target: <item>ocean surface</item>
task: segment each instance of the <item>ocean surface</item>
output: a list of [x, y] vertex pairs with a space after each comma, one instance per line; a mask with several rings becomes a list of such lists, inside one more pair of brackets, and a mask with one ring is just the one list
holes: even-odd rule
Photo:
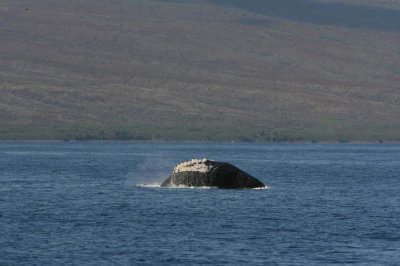
[[[0, 265], [256, 265], [400, 265], [400, 145], [288, 145], [110, 142], [0, 142]], [[230, 162], [268, 184], [268, 190], [232, 190], [180, 188], [158, 188], [159, 184], [169, 175], [175, 165], [184, 160], [203, 157]]]

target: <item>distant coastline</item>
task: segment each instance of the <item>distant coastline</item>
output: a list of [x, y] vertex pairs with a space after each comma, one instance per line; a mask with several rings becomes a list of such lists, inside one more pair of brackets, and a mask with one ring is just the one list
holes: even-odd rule
[[241, 1], [86, 1], [70, 2], [58, 0], [14, 1], [6, 0], [0, 4], [0, 14], [5, 30], [0, 30], [1, 46], [0, 71], [0, 140], [30, 140], [91, 141], [95, 140], [130, 141], [192, 141], [278, 143], [400, 143], [400, 90], [399, 51], [400, 29], [398, 18], [400, 14], [400, 4], [386, 1], [358, 1], [342, 0], [340, 5], [327, 0], [309, 1]]
[[184, 142], [207, 143], [249, 143], [272, 144], [334, 144], [338, 143], [361, 144], [395, 144], [400, 143], [400, 135], [395, 132], [384, 132], [378, 133], [369, 131], [359, 132], [355, 131], [333, 130], [329, 132], [285, 130], [246, 130], [238, 128], [214, 129], [210, 128], [206, 129], [192, 129], [183, 127], [169, 128], [121, 127], [115, 128], [77, 127], [79, 126], [69, 127], [23, 126], [11, 126], [4, 128], [0, 128], [0, 141], [74, 141], [91, 142], [95, 141], [108, 142], [118, 141], [137, 142]]

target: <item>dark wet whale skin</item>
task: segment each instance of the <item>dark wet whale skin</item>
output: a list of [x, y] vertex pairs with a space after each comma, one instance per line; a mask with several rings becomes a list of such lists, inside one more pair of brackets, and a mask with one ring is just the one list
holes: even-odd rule
[[179, 186], [198, 187], [214, 187], [226, 189], [241, 189], [262, 188], [266, 186], [257, 179], [229, 163], [210, 161], [206, 161], [204, 164], [213, 166], [208, 172], [192, 171], [175, 172], [160, 185], [163, 187]]

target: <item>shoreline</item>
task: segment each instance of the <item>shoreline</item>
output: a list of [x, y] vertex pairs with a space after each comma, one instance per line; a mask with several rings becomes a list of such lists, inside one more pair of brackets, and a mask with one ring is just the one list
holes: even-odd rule
[[107, 139], [85, 140], [70, 140], [48, 139], [37, 139], [33, 140], [27, 139], [0, 139], [0, 143], [13, 142], [26, 142], [39, 143], [43, 142], [68, 143], [150, 143], [169, 143], [204, 144], [230, 144], [253, 145], [400, 145], [400, 141], [350, 141], [346, 142], [332, 141], [305, 141], [279, 142], [247, 141], [214, 141], [206, 140], [208, 141], [196, 140], [111, 140]]

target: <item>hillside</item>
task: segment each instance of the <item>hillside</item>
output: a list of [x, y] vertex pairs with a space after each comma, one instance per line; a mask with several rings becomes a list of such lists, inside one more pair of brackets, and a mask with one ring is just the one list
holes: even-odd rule
[[127, 0], [1, 0], [0, 5], [0, 139], [143, 139], [277, 141], [400, 141], [400, 23], [400, 5], [393, 1], [273, 0], [157, 1]]

